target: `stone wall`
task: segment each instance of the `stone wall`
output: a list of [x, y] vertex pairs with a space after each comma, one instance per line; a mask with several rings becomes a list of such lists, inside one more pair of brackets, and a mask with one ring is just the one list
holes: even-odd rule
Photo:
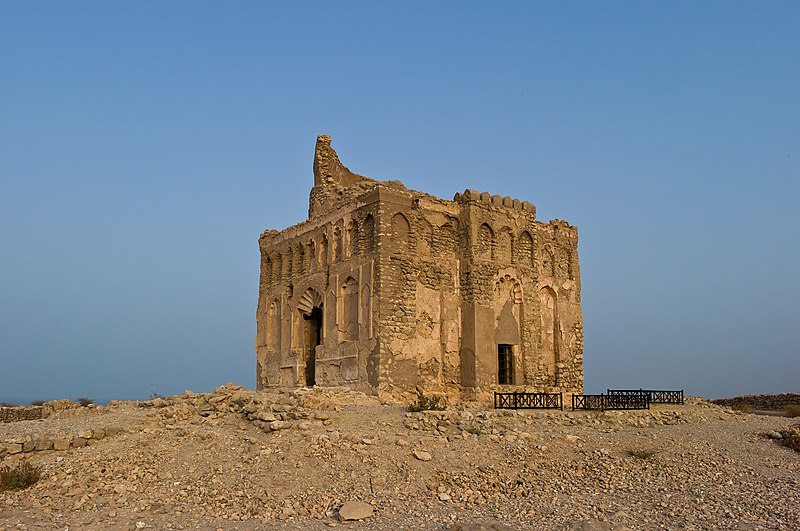
[[76, 448], [81, 448], [123, 431], [121, 428], [113, 427], [82, 430], [74, 434], [44, 435], [35, 436], [29, 435], [7, 439], [0, 443], [0, 459], [10, 455], [23, 454], [45, 451], [65, 451]]
[[41, 406], [13, 406], [9, 407], [0, 407], [0, 422], [11, 422], [27, 420], [38, 420], [43, 418], [43, 414], [44, 408]]
[[541, 391], [583, 392], [583, 340], [576, 228], [563, 221], [538, 222], [534, 205], [526, 201], [468, 190], [447, 201], [409, 189], [397, 181], [380, 182], [352, 173], [340, 162], [327, 137], [318, 138], [308, 220], [282, 231], [266, 230], [260, 239], [261, 269], [256, 339], [258, 386], [345, 385], [367, 392], [395, 396], [412, 394], [417, 387], [459, 399], [514, 386]]
[[785, 393], [783, 394], [761, 395], [748, 395], [731, 398], [719, 399], [711, 400], [712, 403], [722, 406], [736, 408], [740, 408], [749, 407], [755, 410], [767, 410], [779, 411], [788, 406], [796, 405], [800, 405], [800, 394], [796, 393]]

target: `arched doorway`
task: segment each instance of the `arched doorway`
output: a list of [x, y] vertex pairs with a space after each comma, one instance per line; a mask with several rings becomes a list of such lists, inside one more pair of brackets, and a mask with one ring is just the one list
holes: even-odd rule
[[315, 368], [316, 362], [316, 347], [322, 344], [323, 332], [323, 320], [322, 297], [316, 290], [309, 288], [303, 295], [298, 304], [298, 310], [301, 314], [302, 318], [300, 322], [301, 326], [300, 336], [302, 343], [302, 351], [304, 366], [303, 374], [306, 387], [314, 386], [316, 382]]
[[318, 307], [314, 307], [310, 314], [303, 314], [303, 341], [305, 357], [305, 380], [306, 386], [315, 386], [315, 380], [316, 347], [321, 344], [322, 332], [322, 309]]

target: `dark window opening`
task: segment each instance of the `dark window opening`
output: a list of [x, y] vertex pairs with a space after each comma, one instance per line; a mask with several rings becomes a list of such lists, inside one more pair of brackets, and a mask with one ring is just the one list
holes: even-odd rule
[[513, 375], [514, 371], [513, 366], [513, 350], [511, 345], [500, 344], [498, 347], [498, 384], [505, 385], [513, 384]]
[[304, 328], [305, 366], [305, 385], [310, 387], [315, 385], [315, 377], [316, 347], [321, 344], [322, 322], [322, 308], [314, 307], [309, 315], [303, 315], [306, 324]]

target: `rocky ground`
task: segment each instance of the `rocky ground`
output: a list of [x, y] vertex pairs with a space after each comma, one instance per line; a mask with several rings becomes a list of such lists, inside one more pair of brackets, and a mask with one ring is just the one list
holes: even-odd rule
[[655, 406], [649, 411], [611, 412], [511, 411], [471, 408], [415, 413], [345, 389], [320, 389], [257, 393], [228, 384], [209, 394], [187, 394], [139, 403], [127, 402], [54, 414], [43, 420], [0, 424], [0, 467], [27, 461], [43, 468], [42, 480], [25, 490], [0, 492], [0, 529], [344, 529], [476, 529], [800, 529], [800, 453], [776, 444], [781, 434], [797, 423], [797, 419], [752, 415], [691, 398], [685, 406]]

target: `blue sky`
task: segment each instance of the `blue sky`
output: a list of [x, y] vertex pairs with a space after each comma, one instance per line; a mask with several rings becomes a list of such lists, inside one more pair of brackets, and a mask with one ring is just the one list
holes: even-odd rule
[[316, 134], [329, 133], [344, 163], [356, 172], [380, 179], [400, 179], [409, 187], [447, 198], [466, 187], [532, 201], [540, 219], [563, 218], [579, 226], [587, 393], [611, 387], [665, 387], [713, 397], [762, 392], [797, 392], [800, 367], [798, 340], [800, 181], [800, 5], [795, 2], [314, 2], [0, 2], [0, 402], [87, 396], [98, 401], [207, 390], [228, 381], [255, 386], [254, 341], [258, 278], [258, 236], [265, 228], [284, 228], [305, 219]]

